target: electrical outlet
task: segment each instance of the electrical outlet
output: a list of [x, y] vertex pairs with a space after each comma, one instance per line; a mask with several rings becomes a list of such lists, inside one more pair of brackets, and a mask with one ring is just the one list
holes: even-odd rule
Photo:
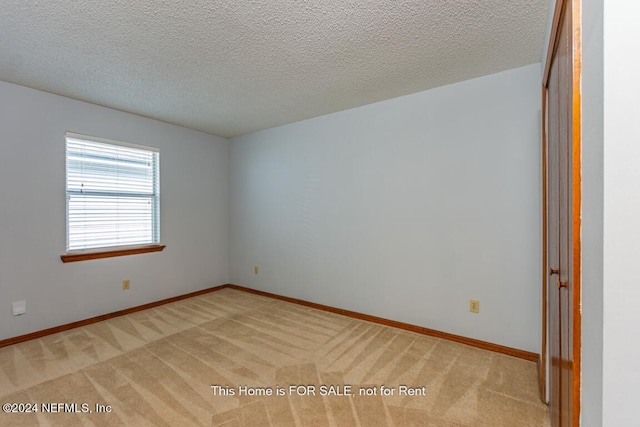
[[469, 305], [469, 310], [470, 312], [478, 314], [479, 312], [479, 301], [477, 300], [470, 300]]
[[130, 288], [130, 280], [128, 279], [126, 279], [122, 281], [122, 290], [129, 290]]
[[254, 274], [258, 275], [259, 273], [259, 268], [258, 266], [254, 266]]

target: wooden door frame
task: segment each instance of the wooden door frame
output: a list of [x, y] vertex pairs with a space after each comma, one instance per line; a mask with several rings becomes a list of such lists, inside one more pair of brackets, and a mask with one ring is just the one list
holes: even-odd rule
[[542, 399], [547, 401], [546, 377], [547, 349], [547, 295], [549, 275], [547, 261], [547, 229], [548, 225], [547, 206], [547, 92], [552, 60], [556, 52], [559, 36], [559, 28], [566, 3], [571, 1], [571, 16], [572, 40], [572, 118], [572, 132], [573, 142], [571, 155], [573, 191], [571, 195], [571, 201], [573, 209], [572, 230], [573, 253], [571, 254], [573, 267], [573, 313], [569, 313], [573, 318], [573, 381], [572, 388], [573, 426], [579, 426], [580, 414], [581, 360], [581, 211], [581, 66], [582, 62], [581, 29], [581, 0], [556, 0], [553, 20], [542, 83], [542, 249], [542, 347], [539, 373]]

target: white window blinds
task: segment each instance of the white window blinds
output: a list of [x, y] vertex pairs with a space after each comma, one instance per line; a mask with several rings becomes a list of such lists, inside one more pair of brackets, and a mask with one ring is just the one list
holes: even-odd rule
[[67, 252], [89, 249], [159, 243], [159, 151], [154, 148], [139, 146], [75, 134], [66, 133], [66, 185], [67, 207]]

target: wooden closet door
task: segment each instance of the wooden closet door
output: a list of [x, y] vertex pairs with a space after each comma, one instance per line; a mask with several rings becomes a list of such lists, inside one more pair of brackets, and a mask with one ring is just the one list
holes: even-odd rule
[[551, 414], [553, 419], [559, 419], [561, 386], [559, 373], [561, 362], [561, 332], [561, 318], [559, 292], [556, 284], [559, 277], [560, 255], [560, 228], [559, 173], [560, 169], [559, 162], [559, 128], [559, 107], [558, 64], [555, 60], [551, 67], [548, 89], [548, 100], [547, 169], [547, 262], [549, 269], [548, 273], [547, 298], [549, 337], [549, 355], [550, 383], [549, 398]]
[[546, 90], [545, 121], [547, 125], [546, 133], [545, 188], [546, 243], [545, 252], [548, 269], [546, 281], [546, 297], [548, 336], [549, 401], [553, 426], [578, 426], [579, 394], [579, 357], [580, 329], [575, 327], [580, 318], [579, 307], [579, 265], [580, 260], [579, 245], [580, 224], [579, 219], [580, 194], [579, 190], [580, 142], [579, 86], [575, 86], [580, 72], [576, 55], [579, 51], [579, 33], [576, 29], [573, 1], [567, 0], [562, 3], [553, 50], [545, 80]]
[[559, 271], [555, 289], [551, 286], [552, 292], [557, 293], [559, 307], [560, 341], [559, 365], [560, 385], [560, 391], [559, 426], [571, 426], [572, 394], [572, 343], [573, 339], [572, 330], [571, 302], [572, 276], [571, 249], [572, 231], [570, 224], [572, 213], [570, 200], [571, 190], [571, 158], [572, 138], [571, 83], [571, 74], [572, 66], [570, 20], [566, 15], [562, 22], [556, 57], [558, 62], [558, 81], [559, 93], [558, 100], [559, 108], [558, 115], [559, 134], [558, 143], [559, 211]]

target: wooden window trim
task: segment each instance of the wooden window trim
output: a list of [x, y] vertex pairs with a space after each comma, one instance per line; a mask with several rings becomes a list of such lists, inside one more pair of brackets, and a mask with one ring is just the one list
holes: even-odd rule
[[97, 251], [73, 253], [61, 255], [60, 257], [63, 263], [82, 261], [105, 258], [124, 256], [139, 254], [144, 253], [159, 252], [163, 251], [166, 245], [148, 245], [131, 248], [106, 250], [104, 251]]

